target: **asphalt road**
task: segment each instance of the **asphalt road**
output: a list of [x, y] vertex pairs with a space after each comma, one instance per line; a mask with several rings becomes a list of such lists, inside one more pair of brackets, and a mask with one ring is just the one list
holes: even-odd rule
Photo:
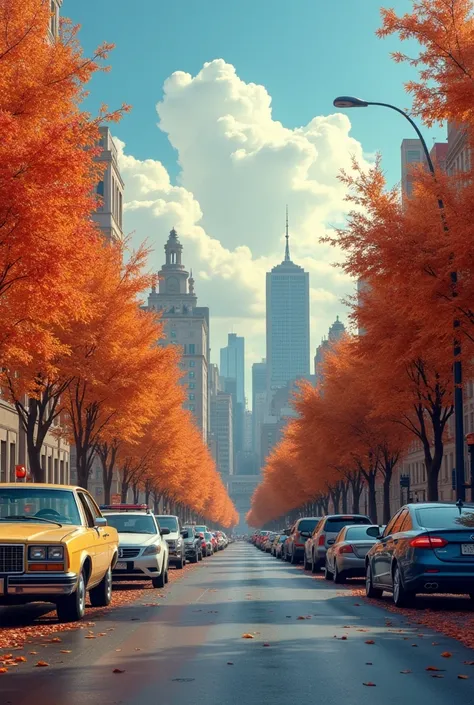
[[[156, 591], [166, 597], [158, 599], [151, 590], [135, 604], [113, 611], [96, 623], [91, 632], [106, 635], [88, 640], [86, 630], [63, 633], [61, 644], [48, 644], [40, 654], [49, 662], [49, 668], [34, 668], [34, 659], [0, 678], [0, 702], [4, 705], [243, 705], [288, 705], [315, 702], [319, 705], [397, 705], [401, 702], [436, 705], [447, 705], [455, 701], [474, 705], [474, 666], [463, 665], [464, 661], [474, 661], [474, 653], [447, 637], [408, 625], [406, 620], [351, 596], [351, 592], [316, 579], [247, 545], [236, 544], [196, 568], [168, 590]], [[443, 670], [437, 673], [425, 671], [429, 665]], [[452, 652], [452, 659], [441, 658], [442, 651]], [[470, 674], [470, 680], [458, 680], [458, 674]], [[242, 639], [243, 633], [252, 633], [254, 639]], [[376, 687], [362, 685], [371, 681]]]

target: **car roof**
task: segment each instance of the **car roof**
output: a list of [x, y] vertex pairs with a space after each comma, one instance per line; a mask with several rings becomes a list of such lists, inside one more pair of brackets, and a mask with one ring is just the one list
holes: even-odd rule
[[[442, 501], [440, 502], [426, 502], [410, 503], [404, 506], [403, 508], [417, 509], [422, 508], [452, 507], [459, 508], [457, 502]], [[474, 503], [463, 502], [461, 508], [469, 508], [474, 509]]]
[[155, 517], [159, 518], [162, 517], [169, 517], [174, 518], [178, 520], [179, 520], [179, 517], [177, 515], [165, 514], [155, 514]]
[[72, 485], [61, 485], [46, 483], [22, 483], [18, 482], [14, 483], [5, 483], [1, 482], [0, 485], [0, 489], [6, 488], [11, 489], [28, 488], [26, 489], [35, 488], [40, 488], [56, 490], [65, 490], [72, 491], [79, 490], [88, 492], [90, 495], [90, 492], [81, 487]]
[[148, 516], [152, 517], [154, 516], [145, 510], [122, 511], [114, 510], [107, 510], [103, 509], [105, 510], [101, 510], [103, 514], [112, 515], [110, 514], [124, 516], [130, 517], [128, 516]]
[[316, 517], [313, 516], [309, 517], [301, 517], [295, 522], [298, 523], [304, 520], [316, 520], [318, 521], [322, 518], [320, 517]]
[[330, 518], [335, 518], [358, 517], [369, 518], [368, 515], [360, 513], [341, 513], [339, 514], [328, 514], [323, 517], [321, 517], [325, 519]]

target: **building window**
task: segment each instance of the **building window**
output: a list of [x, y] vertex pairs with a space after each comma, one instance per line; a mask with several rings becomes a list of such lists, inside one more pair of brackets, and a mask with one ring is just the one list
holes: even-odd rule
[[195, 373], [193, 372], [189, 372], [189, 377], [191, 378], [195, 378]]
[[172, 339], [175, 339], [176, 337], [176, 332], [175, 330], [171, 330], [170, 334]]
[[195, 407], [194, 405], [190, 405], [189, 408], [190, 411], [195, 412]]
[[194, 393], [190, 393], [189, 395], [189, 399], [190, 401], [194, 401], [195, 399], [195, 395]]
[[193, 355], [194, 353], [195, 355], [195, 344], [193, 343], [194, 344], [189, 344], [189, 354]]
[[97, 194], [103, 198], [104, 196], [104, 181], [102, 180], [98, 182], [97, 187]]
[[191, 367], [195, 367], [195, 361], [190, 361], [189, 366]]
[[189, 389], [195, 389], [195, 383], [190, 383], [189, 385]]
[[413, 163], [420, 162], [421, 160], [421, 154], [419, 150], [408, 150], [406, 154], [406, 159], [407, 163]]

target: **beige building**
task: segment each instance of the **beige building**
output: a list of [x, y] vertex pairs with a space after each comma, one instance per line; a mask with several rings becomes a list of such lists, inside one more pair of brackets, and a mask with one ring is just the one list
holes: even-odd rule
[[194, 415], [204, 441], [208, 444], [209, 426], [209, 396], [208, 379], [210, 350], [209, 343], [209, 308], [197, 307], [197, 299], [194, 289], [194, 280], [182, 263], [182, 247], [176, 231], [172, 229], [165, 247], [166, 260], [158, 275], [160, 288], [153, 287], [148, 299], [148, 309], [161, 312], [166, 334], [165, 344], [179, 345], [182, 350], [181, 368], [185, 372], [181, 383], [186, 386], [187, 397], [185, 405]]
[[100, 146], [102, 151], [97, 160], [105, 165], [105, 170], [102, 178], [97, 185], [96, 193], [103, 200], [92, 217], [106, 238], [113, 241], [123, 241], [122, 221], [123, 215], [123, 207], [124, 185], [119, 171], [117, 149], [108, 127], [104, 126], [100, 128]]
[[59, 34], [60, 9], [64, 0], [49, 0], [50, 4], [50, 12], [51, 12], [49, 28], [49, 38], [51, 42], [57, 39]]

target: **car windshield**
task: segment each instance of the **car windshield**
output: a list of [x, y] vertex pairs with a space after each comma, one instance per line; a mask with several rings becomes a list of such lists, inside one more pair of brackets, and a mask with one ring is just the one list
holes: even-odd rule
[[209, 532], [204, 532], [205, 538], [209, 540], [212, 538], [211, 533]]
[[286, 540], [287, 536], [286, 535], [282, 535], [279, 537], [279, 541], [282, 543]]
[[378, 526], [371, 526], [367, 527], [363, 526], [359, 526], [357, 527], [351, 527], [347, 529], [344, 540], [350, 540], [355, 541], [369, 539], [375, 540], [378, 535], [379, 535], [380, 529]]
[[456, 506], [437, 506], [433, 507], [425, 507], [420, 509], [416, 509], [416, 517], [419, 525], [427, 529], [467, 529], [472, 530], [474, 527], [474, 508], [465, 507], [460, 513]]
[[156, 523], [151, 515], [132, 515], [124, 513], [125, 514], [107, 514], [106, 516], [108, 524], [116, 528], [119, 533], [129, 533], [152, 534], [156, 534], [157, 530]]
[[168, 528], [172, 532], [178, 532], [179, 530], [178, 522], [176, 517], [167, 515], [157, 515], [156, 518], [161, 528]]
[[371, 523], [368, 518], [361, 516], [346, 516], [342, 517], [334, 517], [326, 519], [325, 530], [326, 532], [337, 533], [343, 528], [349, 525], [367, 525]]
[[206, 531], [206, 527], [204, 526], [194, 526], [196, 533], [205, 533]]
[[315, 518], [313, 519], [304, 519], [299, 522], [297, 531], [302, 532], [307, 532], [311, 533], [315, 527], [319, 520], [319, 519]]
[[73, 491], [50, 488], [35, 488], [26, 486], [17, 488], [0, 488], [0, 520], [20, 523], [23, 521], [31, 523], [36, 517], [42, 523], [49, 521], [63, 524], [78, 525], [82, 524], [80, 515]]

